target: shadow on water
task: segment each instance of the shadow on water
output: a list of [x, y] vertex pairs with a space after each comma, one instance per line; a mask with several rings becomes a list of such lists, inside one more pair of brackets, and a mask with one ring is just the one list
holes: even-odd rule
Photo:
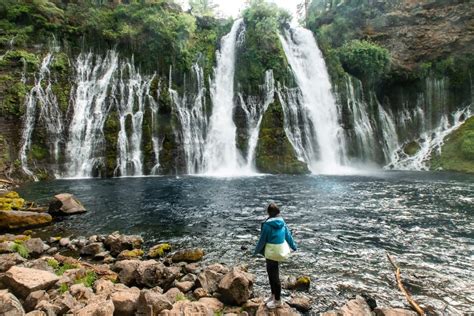
[[282, 206], [284, 218], [292, 229], [301, 249], [282, 267], [285, 275], [307, 274], [313, 278], [311, 294], [315, 299], [315, 310], [324, 310], [362, 292], [373, 295], [381, 305], [403, 306], [404, 298], [395, 286], [392, 270], [385, 257], [385, 251], [389, 251], [397, 258], [408, 285], [420, 302], [450, 314], [473, 312], [474, 248], [474, 177], [448, 173], [408, 172], [384, 172], [365, 175], [333, 176], [264, 176], [240, 178], [170, 177], [81, 180], [61, 180], [28, 184], [20, 190], [27, 199], [45, 202], [54, 194], [64, 192], [74, 193], [90, 211], [86, 214], [70, 218], [43, 229], [46, 233], [66, 235], [87, 235], [120, 231], [127, 234], [141, 234], [150, 244], [164, 240], [180, 246], [200, 246], [206, 249], [206, 260], [231, 264], [248, 263], [253, 273], [257, 274], [256, 292], [267, 291], [263, 259], [252, 257], [252, 251], [257, 239], [260, 222], [265, 219], [265, 207], [271, 200]]

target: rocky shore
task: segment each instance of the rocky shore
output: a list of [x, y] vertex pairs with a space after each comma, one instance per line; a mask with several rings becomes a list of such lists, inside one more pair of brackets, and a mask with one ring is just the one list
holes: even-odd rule
[[[314, 315], [319, 312], [311, 310], [312, 300], [308, 295], [311, 279], [304, 276], [288, 278], [282, 286], [292, 294], [282, 307], [275, 310], [267, 310], [263, 298], [255, 295], [253, 287], [255, 278], [245, 266], [227, 266], [219, 263], [203, 264], [205, 253], [201, 248], [175, 249], [169, 244], [163, 243], [144, 249], [144, 240], [139, 236], [124, 235], [117, 232], [107, 235], [95, 235], [88, 237], [49, 237], [48, 241], [37, 237], [29, 230], [21, 234], [0, 234], [0, 315], [16, 316], [91, 315], [101, 316], [114, 315], [295, 315], [301, 314]], [[56, 195], [48, 207], [37, 207], [10, 191], [0, 196], [2, 221], [0, 225], [2, 230], [25, 228], [39, 224], [33, 220], [39, 215], [50, 219], [43, 224], [51, 223], [56, 217], [85, 212], [85, 207], [71, 195], [65, 194]], [[417, 315], [409, 310], [378, 308], [374, 300], [356, 297], [338, 310], [320, 313], [325, 316], [342, 315]], [[24, 210], [35, 207], [35, 212]]]

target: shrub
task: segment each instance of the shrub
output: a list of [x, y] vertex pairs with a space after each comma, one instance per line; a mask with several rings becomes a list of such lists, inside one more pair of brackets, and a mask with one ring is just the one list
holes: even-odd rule
[[11, 249], [12, 251], [16, 252], [22, 257], [26, 259], [28, 259], [30, 255], [29, 252], [28, 248], [21, 242], [17, 241], [15, 241]]

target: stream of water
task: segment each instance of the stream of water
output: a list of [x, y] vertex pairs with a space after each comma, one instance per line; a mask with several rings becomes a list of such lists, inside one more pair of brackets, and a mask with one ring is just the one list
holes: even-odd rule
[[283, 276], [306, 274], [312, 277], [311, 295], [314, 299], [314, 311], [323, 311], [342, 304], [354, 294], [366, 293], [376, 298], [380, 305], [403, 306], [405, 299], [396, 286], [393, 272], [385, 256], [386, 252], [393, 254], [402, 269], [402, 276], [417, 301], [447, 315], [457, 315], [474, 312], [474, 176], [445, 173], [414, 172], [377, 172], [372, 174], [344, 176], [262, 176], [238, 178], [180, 177], [159, 177], [82, 180], [61, 180], [29, 184], [23, 187], [20, 193], [29, 200], [47, 201], [54, 193], [67, 192], [75, 194], [89, 210], [86, 214], [67, 218], [41, 230], [46, 234], [72, 235], [87, 235], [117, 231], [127, 234], [141, 234], [148, 243], [169, 242], [178, 247], [197, 246], [205, 248], [205, 260], [233, 264], [246, 263], [257, 277], [256, 290], [261, 295], [268, 291], [263, 259], [251, 257], [259, 232], [260, 222], [265, 219], [265, 206], [272, 200], [282, 207], [283, 215], [293, 232], [299, 248], [290, 261], [282, 266]]

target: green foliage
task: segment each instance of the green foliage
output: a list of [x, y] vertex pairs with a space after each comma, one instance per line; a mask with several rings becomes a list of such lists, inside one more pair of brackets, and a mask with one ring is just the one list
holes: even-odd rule
[[30, 151], [30, 154], [33, 159], [39, 161], [43, 160], [49, 156], [49, 150], [46, 148], [42, 146], [37, 144], [33, 144]]
[[63, 294], [69, 291], [69, 287], [67, 283], [61, 283], [60, 287], [59, 288], [59, 293], [62, 294]]
[[53, 258], [49, 258], [48, 260], [47, 258], [47, 262], [48, 266], [52, 267], [54, 270], [58, 270], [60, 266], [58, 261], [57, 260]]
[[189, 4], [191, 8], [191, 11], [194, 15], [199, 16], [214, 16], [215, 14], [215, 10], [216, 10], [218, 6], [211, 0], [189, 0]]
[[178, 303], [178, 301], [183, 301], [187, 300], [186, 296], [182, 293], [178, 293], [175, 298], [175, 299]]
[[371, 42], [358, 40], [354, 40], [341, 47], [338, 51], [339, 58], [345, 70], [349, 73], [359, 78], [370, 82], [374, 82], [384, 76], [388, 72], [390, 65], [390, 54], [388, 50], [379, 46], [376, 44]]
[[470, 130], [463, 135], [461, 142], [460, 149], [461, 147], [461, 152], [464, 156], [464, 158], [468, 159], [472, 159], [474, 156], [474, 130]]
[[26, 259], [28, 259], [30, 255], [29, 252], [28, 248], [20, 241], [15, 241], [11, 248], [11, 250], [17, 253], [22, 257]]
[[61, 276], [63, 275], [65, 271], [78, 268], [78, 266], [73, 264], [64, 263], [57, 268], [55, 270], [56, 275]]
[[82, 284], [87, 287], [92, 287], [94, 283], [97, 279], [97, 276], [95, 272], [91, 271], [87, 271], [85, 275], [82, 277], [75, 280], [75, 284]]

